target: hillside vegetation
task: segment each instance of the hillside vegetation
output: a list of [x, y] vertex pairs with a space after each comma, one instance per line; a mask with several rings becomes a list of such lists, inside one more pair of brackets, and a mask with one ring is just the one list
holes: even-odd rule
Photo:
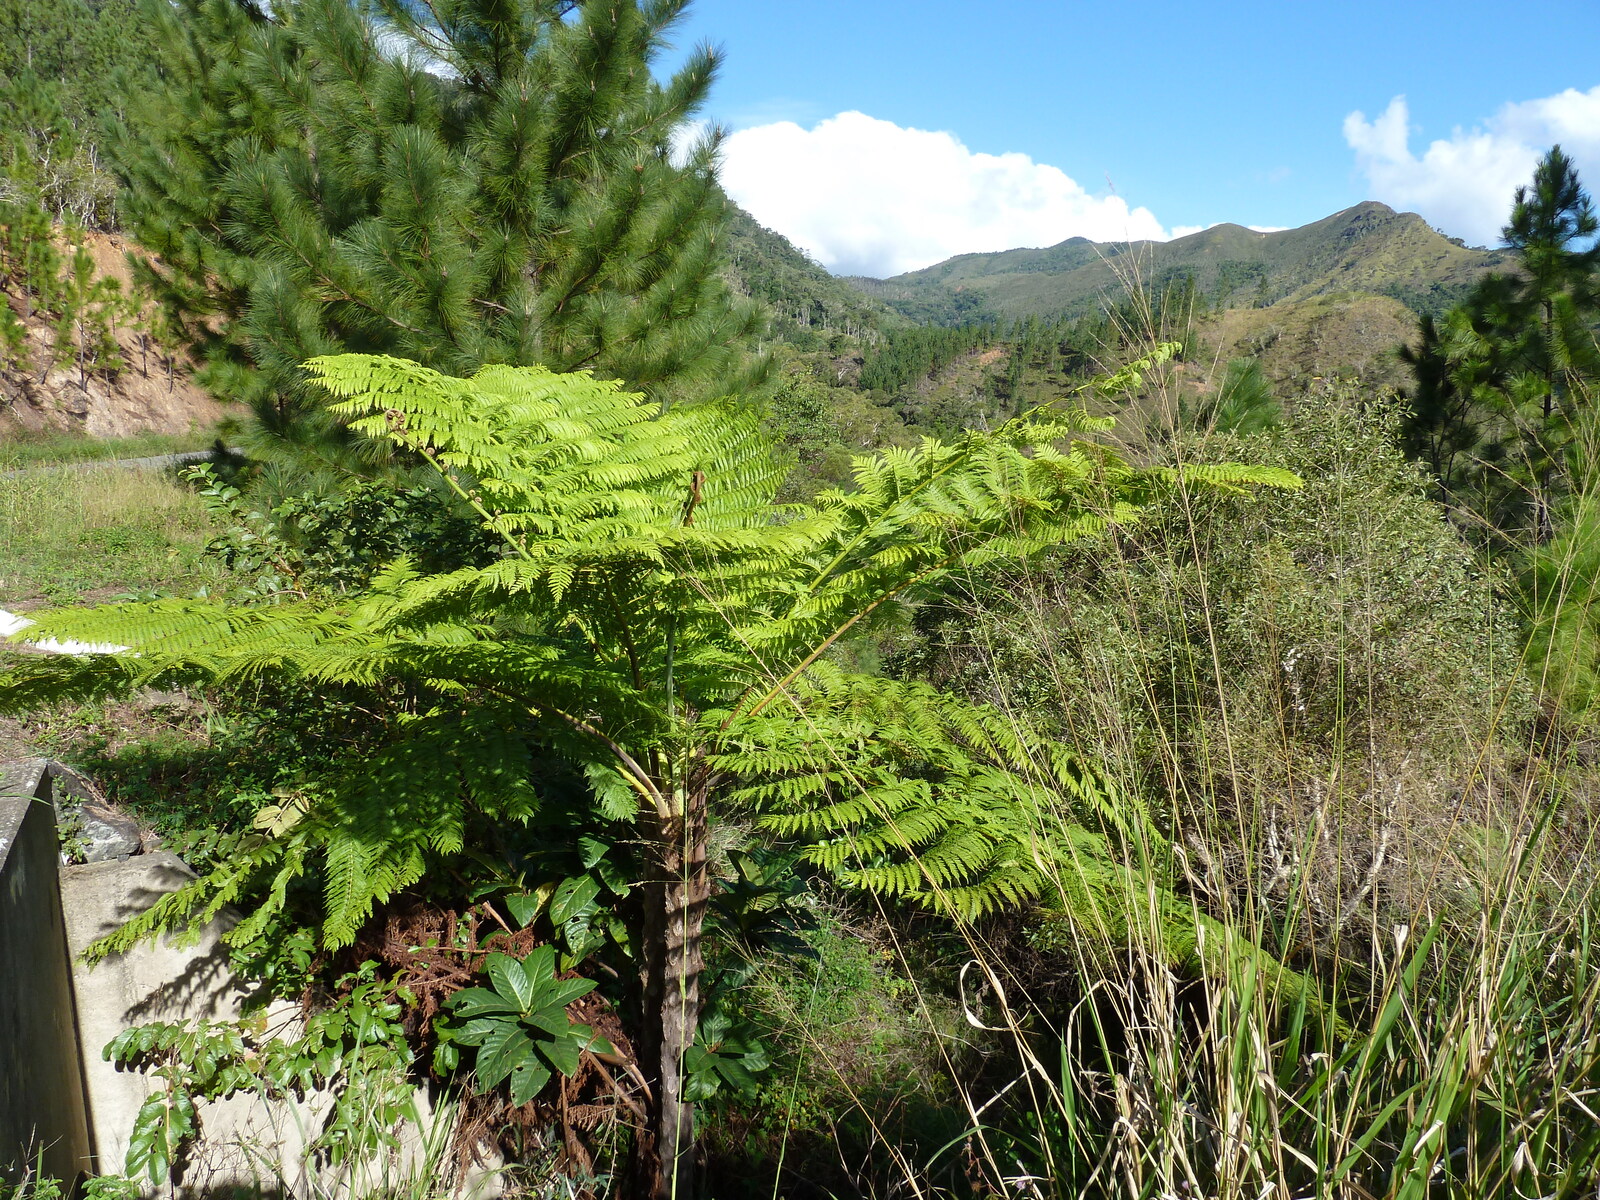
[[835, 337], [869, 342], [886, 329], [906, 326], [910, 322], [894, 310], [826, 271], [782, 235], [760, 225], [752, 216], [731, 202], [727, 233], [726, 270], [736, 292], [763, 302], [771, 315], [770, 333], [806, 351], [823, 347]]
[[[1277, 234], [1224, 226], [1160, 246], [1062, 245], [965, 257], [889, 281], [840, 281], [728, 202], [704, 110], [721, 52], [666, 55], [685, 0], [149, 0], [128, 56], [107, 33], [124, 0], [0, 1], [0, 25], [54, 46], [45, 78], [0, 52], [5, 94], [56, 105], [0, 109], [4, 362], [92, 397], [193, 358], [196, 386], [238, 411], [245, 456], [159, 475], [55, 464], [51, 437], [0, 423], [0, 601], [35, 622], [0, 647], [0, 753], [51, 753], [80, 769], [191, 864], [195, 875], [88, 949], [95, 962], [226, 914], [218, 960], [257, 1005], [240, 1020], [134, 1024], [103, 1050], [148, 1093], [89, 1200], [213, 1191], [197, 1173], [216, 1104], [270, 1098], [307, 1142], [292, 1163], [244, 1146], [261, 1178], [240, 1200], [449, 1200], [474, 1162], [513, 1200], [1463, 1200], [1589, 1197], [1600, 1174], [1600, 479], [1600, 217], [1559, 148], [1509, 201], [1505, 252], [1473, 251], [1375, 203]], [[32, 1145], [0, 1146], [0, 1200], [62, 1200], [74, 1181], [38, 1179]], [[419, 1088], [440, 1120], [425, 1164], [396, 1153]], [[67, 102], [92, 68], [115, 132]], [[71, 188], [29, 170], [41, 146], [75, 164]], [[80, 656], [39, 653], [48, 637], [128, 649]], [[135, 363], [142, 331], [169, 357]]]
[[1440, 311], [1458, 302], [1481, 275], [1506, 264], [1503, 252], [1467, 249], [1436, 232], [1414, 213], [1396, 213], [1381, 203], [1366, 202], [1300, 228], [1264, 233], [1228, 223], [1164, 243], [1096, 243], [1077, 237], [1048, 248], [961, 255], [930, 267], [882, 281], [874, 291], [908, 299], [972, 292], [995, 314], [1007, 319], [1077, 317], [1117, 302], [1132, 287], [1158, 292], [1192, 277], [1197, 294], [1211, 307], [1259, 306], [1333, 292], [1368, 292], [1389, 296], [1419, 311]]

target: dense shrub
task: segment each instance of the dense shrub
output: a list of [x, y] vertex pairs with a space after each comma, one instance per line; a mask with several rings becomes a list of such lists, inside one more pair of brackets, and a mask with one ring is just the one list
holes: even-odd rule
[[1052, 717], [1060, 735], [1089, 750], [1169, 819], [1189, 853], [1191, 878], [1200, 895], [1221, 908], [1247, 901], [1310, 919], [1292, 945], [1326, 944], [1360, 912], [1387, 902], [1409, 910], [1415, 886], [1431, 878], [1469, 807], [1481, 817], [1497, 774], [1516, 760], [1506, 747], [1531, 714], [1513, 609], [1501, 597], [1502, 574], [1481, 561], [1425, 494], [1423, 478], [1395, 447], [1395, 412], [1336, 387], [1301, 404], [1292, 425], [1254, 437], [1216, 437], [1168, 449], [1174, 459], [1247, 461], [1288, 467], [1305, 481], [1301, 491], [1202, 500], [1179, 491], [1154, 518], [1096, 546], [1060, 556], [1049, 570], [988, 580], [921, 619], [925, 637], [899, 660], [1003, 704]]

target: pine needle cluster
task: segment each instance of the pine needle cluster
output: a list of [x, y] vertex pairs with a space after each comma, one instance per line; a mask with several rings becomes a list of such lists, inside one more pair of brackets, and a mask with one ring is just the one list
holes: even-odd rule
[[[262, 6], [224, 0], [155, 0], [146, 11], [164, 49], [160, 86], [137, 98], [112, 144], [130, 233], [155, 257], [144, 277], [206, 364], [201, 380], [215, 392], [251, 403], [264, 436], [259, 450], [300, 448], [299, 459], [347, 461], [299, 367], [312, 356], [350, 350], [402, 356], [455, 376], [495, 363], [598, 370], [666, 401], [738, 392], [766, 370], [747, 345], [761, 324], [757, 306], [732, 296], [720, 272], [727, 203], [713, 176], [719, 132], [687, 136], [716, 71], [717, 54], [700, 48], [665, 82], [651, 70], [687, 0], [574, 5], [566, 0], [373, 0], [294, 0]], [[387, 443], [366, 443], [367, 456], [381, 455]]]

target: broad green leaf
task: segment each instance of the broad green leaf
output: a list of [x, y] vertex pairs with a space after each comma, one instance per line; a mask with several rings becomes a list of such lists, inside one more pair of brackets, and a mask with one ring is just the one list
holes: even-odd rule
[[144, 1175], [156, 1184], [163, 1184], [169, 1176], [172, 1163], [188, 1140], [197, 1132], [193, 1099], [184, 1087], [171, 1087], [149, 1097], [140, 1108], [130, 1135], [124, 1173], [133, 1177]]
[[564, 1036], [572, 1024], [564, 1008], [560, 1006], [551, 1006], [528, 1014], [522, 1019], [526, 1025], [540, 1029], [554, 1036]]
[[512, 1102], [517, 1105], [525, 1104], [532, 1100], [551, 1078], [551, 1072], [541, 1063], [536, 1060], [521, 1064], [511, 1075], [511, 1094]]
[[497, 992], [507, 1000], [515, 999], [520, 1011], [525, 1011], [535, 1003], [536, 988], [521, 962], [508, 955], [497, 953], [487, 957], [486, 969]]
[[498, 1085], [515, 1067], [528, 1060], [533, 1052], [532, 1042], [520, 1026], [507, 1021], [487, 1038], [479, 1050], [476, 1061], [476, 1070], [480, 1084], [487, 1089]]
[[560, 926], [581, 913], [594, 901], [600, 890], [600, 884], [588, 874], [569, 878], [558, 887], [551, 901], [550, 918], [553, 924]]
[[568, 965], [573, 966], [604, 945], [604, 934], [592, 926], [588, 918], [580, 916], [566, 922], [563, 928], [563, 936], [569, 949]]
[[509, 1021], [513, 1022], [521, 1015], [516, 1013], [479, 1017], [467, 1022], [455, 1032], [455, 1039], [466, 1045], [481, 1045], [484, 1040], [497, 1029]]
[[548, 986], [555, 976], [555, 947], [547, 945], [539, 947], [524, 959], [521, 966], [527, 986], [531, 988], [534, 996], [534, 1002], [542, 1006], [546, 1003], [545, 996]]
[[545, 897], [538, 892], [507, 895], [504, 901], [509, 912], [521, 926], [526, 927], [535, 919], [544, 906]]
[[582, 1050], [588, 1039], [589, 1030], [584, 1026], [573, 1027], [572, 1033], [582, 1029], [582, 1036], [576, 1038], [570, 1034], [541, 1044], [540, 1049], [548, 1060], [564, 1075], [571, 1076], [577, 1071], [580, 1062]]
[[720, 1076], [728, 1083], [741, 1092], [750, 1092], [755, 1090], [758, 1082], [738, 1058], [724, 1055], [715, 1055], [713, 1061], [713, 1065]]
[[554, 981], [539, 998], [546, 1008], [564, 1008], [567, 1004], [593, 991], [597, 985], [596, 981], [584, 978], [576, 978]]
[[456, 1016], [465, 1019], [481, 1016], [512, 1014], [522, 1011], [514, 1000], [509, 1000], [496, 991], [474, 987], [457, 992], [450, 1000], [450, 1005]]

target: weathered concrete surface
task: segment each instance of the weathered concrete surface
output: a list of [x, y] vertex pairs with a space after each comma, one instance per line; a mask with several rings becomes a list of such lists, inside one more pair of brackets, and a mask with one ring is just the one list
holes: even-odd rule
[[[126, 1029], [153, 1021], [231, 1020], [238, 1017], [247, 996], [233, 975], [222, 937], [232, 917], [224, 915], [186, 940], [157, 939], [89, 968], [80, 961], [83, 949], [195, 877], [182, 859], [160, 850], [123, 859], [62, 868], [52, 789], [80, 799], [99, 794], [91, 783], [62, 765], [36, 758], [0, 769], [0, 1178], [13, 1177], [42, 1153], [44, 1173], [70, 1182], [81, 1174], [121, 1172], [137, 1112], [158, 1083], [141, 1072], [119, 1072], [103, 1058], [104, 1046]], [[428, 1147], [447, 1140], [424, 1088], [417, 1091], [413, 1116], [398, 1128], [398, 1150], [338, 1168], [308, 1161], [305, 1146], [321, 1131], [334, 1099], [328, 1092], [269, 1102], [252, 1094], [200, 1106], [202, 1138], [190, 1152], [179, 1185], [160, 1194], [197, 1200], [242, 1190], [323, 1199], [405, 1191], [405, 1181], [427, 1176], [430, 1192], [450, 1191], [450, 1156], [432, 1160]], [[469, 1171], [459, 1194], [472, 1199], [499, 1195], [499, 1173], [492, 1168]], [[298, 1007], [280, 1002], [268, 1010], [268, 1026], [292, 1039], [304, 1028]]]
[[[83, 1061], [98, 1154], [104, 1170], [121, 1170], [137, 1112], [159, 1082], [138, 1071], [119, 1071], [102, 1057], [105, 1046], [127, 1028], [158, 1021], [237, 1019], [245, 996], [234, 978], [222, 937], [228, 923], [221, 917], [200, 930], [197, 941], [159, 938], [90, 967], [81, 963], [82, 950], [196, 876], [176, 855], [160, 851], [126, 859], [63, 868], [61, 884], [79, 1011]], [[311, 1097], [304, 1105], [260, 1103], [252, 1096], [203, 1105], [200, 1115], [205, 1137], [191, 1156], [183, 1177], [183, 1192], [196, 1194], [242, 1186], [305, 1191], [307, 1183], [303, 1146], [319, 1127], [328, 1105], [327, 1097]], [[273, 1021], [293, 1024], [299, 1014], [284, 1005]]]
[[0, 1177], [14, 1180], [22, 1169], [38, 1163], [46, 1174], [69, 1181], [95, 1168], [80, 1062], [74, 1002], [58, 876], [59, 849], [47, 762], [35, 759], [0, 767]]
[[[61, 882], [79, 1011], [84, 1070], [102, 1171], [121, 1170], [137, 1111], [159, 1083], [142, 1073], [118, 1071], [102, 1057], [104, 1046], [125, 1029], [152, 1021], [235, 1020], [248, 996], [233, 975], [222, 937], [231, 922], [225, 915], [206, 926], [195, 940], [158, 939], [88, 967], [79, 960], [85, 947], [195, 877], [186, 864], [169, 852], [157, 851], [126, 859], [64, 868]], [[334, 1099], [329, 1093], [313, 1092], [300, 1099], [264, 1100], [252, 1094], [200, 1105], [203, 1139], [188, 1154], [178, 1196], [210, 1197], [242, 1188], [303, 1197], [350, 1197], [395, 1191], [399, 1182], [426, 1170], [428, 1131], [434, 1118], [425, 1089], [417, 1091], [413, 1118], [400, 1128], [397, 1151], [338, 1169], [308, 1161], [305, 1146], [322, 1131]], [[299, 1008], [280, 1001], [268, 1009], [267, 1026], [292, 1039], [303, 1030]], [[498, 1175], [475, 1170], [465, 1183], [464, 1197], [498, 1195]]]

